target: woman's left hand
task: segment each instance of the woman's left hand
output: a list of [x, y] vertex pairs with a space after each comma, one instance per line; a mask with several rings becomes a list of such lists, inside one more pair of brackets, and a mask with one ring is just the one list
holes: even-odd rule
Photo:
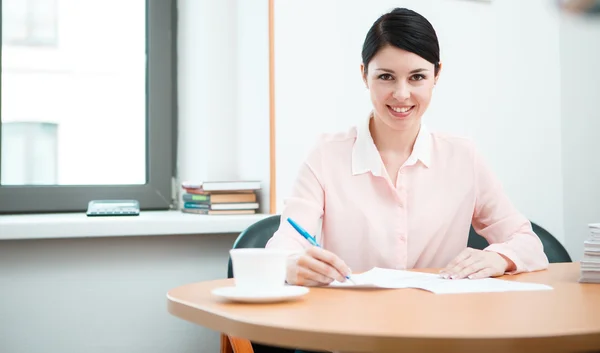
[[490, 251], [486, 251], [470, 248], [466, 248], [439, 273], [445, 278], [456, 279], [468, 278], [473, 279], [500, 276], [512, 267], [514, 267], [514, 263], [509, 259], [498, 253]]

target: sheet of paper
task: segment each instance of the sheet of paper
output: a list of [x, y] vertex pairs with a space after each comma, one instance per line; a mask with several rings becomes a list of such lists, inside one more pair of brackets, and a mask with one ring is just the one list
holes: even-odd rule
[[364, 273], [352, 275], [352, 281], [340, 282], [335, 281], [329, 285], [329, 287], [338, 288], [386, 288], [390, 289], [411, 288], [423, 289], [438, 294], [499, 292], [520, 291], [552, 290], [550, 286], [540, 284], [517, 282], [491, 278], [473, 280], [467, 279], [455, 280], [445, 279], [436, 274], [414, 272], [410, 271], [375, 268]]
[[438, 275], [426, 273], [422, 273], [410, 271], [386, 269], [378, 268], [374, 268], [369, 271], [359, 274], [353, 274], [350, 280], [343, 282], [334, 281], [330, 286], [331, 287], [362, 288], [411, 288], [416, 283], [423, 283], [424, 280], [439, 279]]
[[485, 278], [475, 280], [465, 279], [457, 280], [441, 279], [437, 281], [426, 284], [420, 288], [439, 294], [475, 293], [496, 292], [527, 291], [552, 290], [553, 288], [547, 285], [532, 283], [528, 283], [504, 280], [492, 278]]

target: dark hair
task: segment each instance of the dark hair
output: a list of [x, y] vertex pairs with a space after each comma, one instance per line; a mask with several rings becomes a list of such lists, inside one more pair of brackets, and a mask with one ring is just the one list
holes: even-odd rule
[[368, 32], [363, 45], [362, 54], [362, 58], [365, 74], [367, 71], [367, 67], [369, 63], [379, 50], [388, 45], [390, 45], [416, 54], [435, 65], [435, 75], [437, 75], [440, 65], [440, 52], [438, 39], [435, 30], [429, 21], [421, 15], [411, 10], [404, 8], [396, 8], [390, 12], [383, 15], [376, 20]]

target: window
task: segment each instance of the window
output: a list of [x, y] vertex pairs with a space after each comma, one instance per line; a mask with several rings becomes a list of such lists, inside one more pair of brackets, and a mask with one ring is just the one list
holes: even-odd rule
[[2, 38], [0, 81], [0, 213], [85, 211], [90, 200], [105, 199], [137, 199], [143, 209], [168, 209], [172, 201], [171, 197], [175, 155], [174, 139], [176, 86], [175, 54], [176, 0], [1, 0]]
[[3, 44], [10, 45], [37, 46], [55, 46], [57, 42], [57, 0], [3, 0], [2, 4], [3, 22], [3, 37], [2, 35]]

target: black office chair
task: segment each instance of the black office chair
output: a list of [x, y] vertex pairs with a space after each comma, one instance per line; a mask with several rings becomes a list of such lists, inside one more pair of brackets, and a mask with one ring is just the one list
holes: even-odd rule
[[[572, 260], [568, 253], [561, 243], [545, 229], [531, 221], [533, 231], [540, 239], [543, 245], [545, 253], [550, 263], [572, 262]], [[476, 233], [471, 225], [467, 246], [472, 248], [481, 250], [488, 246], [489, 244], [485, 238]]]

